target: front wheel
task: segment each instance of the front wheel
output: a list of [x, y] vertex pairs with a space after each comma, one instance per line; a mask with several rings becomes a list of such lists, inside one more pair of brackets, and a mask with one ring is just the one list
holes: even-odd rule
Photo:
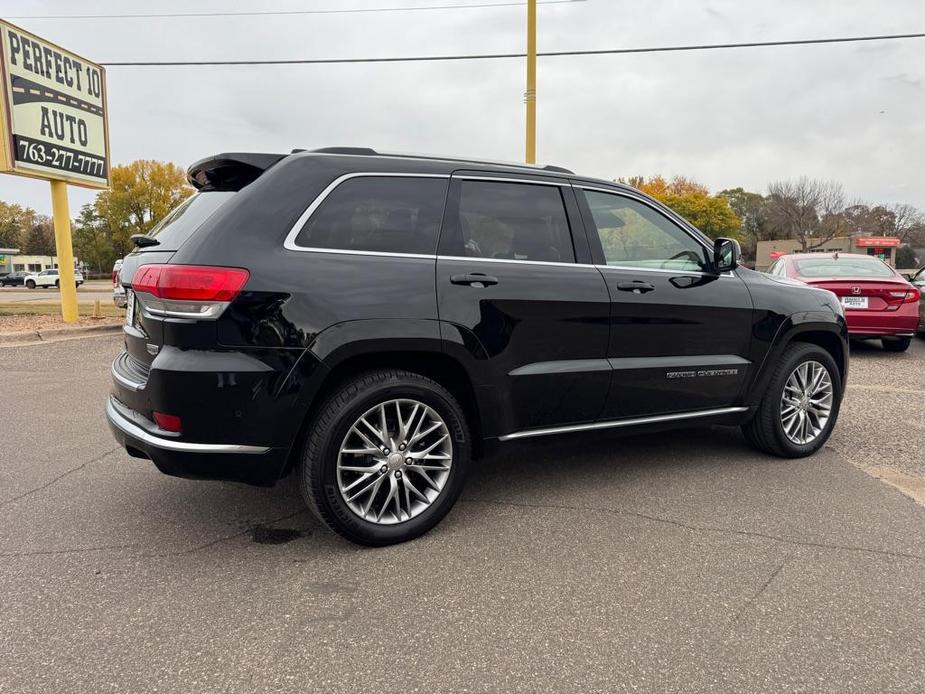
[[28, 280], [26, 283], [27, 288], [31, 289], [35, 289], [36, 287], [36, 283], [32, 280]]
[[792, 458], [805, 457], [817, 451], [828, 439], [837, 419], [842, 395], [842, 387], [840, 374], [832, 356], [822, 348], [810, 343], [794, 343], [786, 349], [774, 371], [764, 395], [753, 418], [743, 426], [743, 431], [751, 444], [759, 450], [781, 457]]
[[433, 528], [453, 506], [461, 491], [470, 457], [471, 445], [464, 413], [453, 395], [438, 383], [419, 374], [398, 369], [382, 369], [361, 374], [337, 387], [320, 407], [310, 427], [299, 466], [299, 483], [303, 496], [315, 515], [334, 531], [359, 544], [381, 546], [413, 539]]
[[898, 338], [882, 338], [881, 340], [884, 351], [895, 352], [905, 352], [910, 346], [911, 342], [911, 338], [907, 337], [902, 337]]

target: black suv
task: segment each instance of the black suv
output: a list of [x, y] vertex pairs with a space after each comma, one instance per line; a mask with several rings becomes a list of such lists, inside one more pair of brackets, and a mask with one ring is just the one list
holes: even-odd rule
[[751, 444], [784, 458], [810, 455], [827, 440], [837, 417], [848, 369], [847, 328], [838, 299], [826, 291], [740, 268], [736, 242], [710, 239], [664, 206], [630, 187], [574, 175], [566, 169], [382, 154], [355, 147], [279, 154], [221, 154], [191, 165], [187, 177], [199, 191], [167, 216], [125, 260], [121, 274], [128, 300], [124, 351], [111, 366], [115, 386], [106, 410], [112, 431], [131, 455], [151, 459], [164, 474], [269, 485], [295, 471], [307, 503], [328, 526], [355, 542], [378, 545], [407, 540], [429, 530], [447, 513], [460, 493], [468, 466], [492, 442], [597, 430], [655, 430], [695, 424], [741, 425]]

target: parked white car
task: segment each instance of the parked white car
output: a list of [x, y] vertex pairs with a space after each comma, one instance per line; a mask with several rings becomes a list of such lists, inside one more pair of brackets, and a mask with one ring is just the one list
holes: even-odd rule
[[[60, 278], [58, 269], [48, 269], [37, 273], [30, 274], [25, 277], [24, 284], [27, 288], [32, 289], [39, 287], [60, 287]], [[84, 277], [80, 271], [75, 270], [75, 281], [78, 288], [84, 281]]]
[[124, 308], [127, 306], [126, 293], [121, 281], [120, 273], [123, 261], [122, 259], [117, 259], [114, 263], [112, 270], [113, 296], [113, 302], [118, 307]]

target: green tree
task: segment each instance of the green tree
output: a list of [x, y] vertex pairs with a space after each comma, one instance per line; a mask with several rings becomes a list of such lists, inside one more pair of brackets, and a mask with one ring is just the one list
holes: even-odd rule
[[74, 250], [76, 255], [83, 261], [87, 263], [97, 272], [103, 272], [109, 270], [117, 257], [121, 257], [115, 247], [107, 227], [96, 213], [94, 206], [86, 203], [81, 209], [78, 218], [72, 222]]
[[23, 253], [29, 255], [43, 255], [52, 256], [56, 254], [53, 228], [50, 218], [46, 216], [33, 214], [30, 219], [24, 221], [24, 227], [21, 234], [20, 247]]
[[922, 262], [916, 257], [914, 250], [908, 246], [902, 246], [897, 249], [896, 256], [896, 267], [902, 269], [907, 269], [918, 268]]

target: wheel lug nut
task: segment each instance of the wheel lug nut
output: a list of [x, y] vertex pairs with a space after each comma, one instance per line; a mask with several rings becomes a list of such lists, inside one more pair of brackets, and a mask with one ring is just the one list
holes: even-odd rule
[[387, 455], [391, 452], [390, 451], [388, 448], [383, 448], [383, 453]]
[[403, 450], [402, 451], [405, 449], [405, 444], [403, 443], [399, 446], [399, 450]]
[[380, 474], [382, 474], [386, 473], [388, 468], [387, 465], [382, 465], [380, 469]]
[[413, 460], [411, 457], [407, 457], [409, 458], [406, 458], [405, 463], [408, 465], [412, 465], [414, 461]]
[[395, 477], [397, 478], [401, 478], [402, 474], [401, 471], [397, 470], [395, 472]]

